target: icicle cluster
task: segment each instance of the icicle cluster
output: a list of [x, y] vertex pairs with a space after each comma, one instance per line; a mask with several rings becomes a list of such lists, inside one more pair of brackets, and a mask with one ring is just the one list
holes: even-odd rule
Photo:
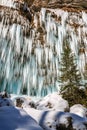
[[0, 15], [1, 17], [2, 15], [2, 19], [0, 22], [0, 83], [1, 81], [0, 86], [1, 91], [5, 90], [5, 89], [11, 93], [15, 93], [18, 94], [27, 92], [28, 95], [37, 96], [43, 96], [54, 91], [57, 91], [59, 88], [58, 80], [59, 70], [59, 63], [61, 58], [62, 46], [63, 41], [67, 33], [68, 36], [72, 51], [74, 52], [77, 60], [78, 67], [82, 75], [83, 75], [84, 69], [86, 63], [87, 51], [87, 36], [86, 38], [87, 32], [87, 13], [83, 12], [75, 13], [77, 12], [69, 12], [61, 10], [47, 10], [43, 8], [42, 8], [40, 13], [36, 13], [34, 17], [33, 29], [30, 29], [30, 24], [26, 19], [24, 20], [22, 16], [16, 17], [13, 15], [15, 17], [16, 21], [17, 22], [14, 22], [15, 20], [9, 24], [8, 25], [9, 18], [5, 16], [4, 18], [3, 15], [3, 10]]

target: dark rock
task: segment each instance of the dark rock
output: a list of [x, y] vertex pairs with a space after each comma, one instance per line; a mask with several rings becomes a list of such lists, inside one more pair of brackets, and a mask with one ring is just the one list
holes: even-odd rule
[[29, 101], [29, 105], [31, 108], [35, 108], [36, 110], [36, 106], [34, 102], [32, 100], [30, 103]]
[[0, 92], [0, 97], [3, 98], [9, 98], [11, 96], [5, 91], [1, 93]]
[[17, 100], [16, 98], [16, 106], [18, 107], [22, 107], [22, 105], [24, 101], [22, 99], [18, 98]]
[[28, 12], [30, 11], [26, 12], [26, 14], [25, 14], [27, 19], [31, 22], [32, 21], [32, 17], [30, 12]]
[[28, 6], [26, 2], [25, 2], [23, 6], [23, 10], [24, 12], [28, 12]]
[[32, 9], [34, 12], [38, 12], [42, 9], [40, 8], [42, 7], [38, 6], [33, 5], [32, 8]]

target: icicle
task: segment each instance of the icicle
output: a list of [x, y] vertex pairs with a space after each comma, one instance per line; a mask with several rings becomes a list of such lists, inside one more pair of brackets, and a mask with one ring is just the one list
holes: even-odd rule
[[87, 26], [87, 13], [83, 12], [82, 11], [82, 17], [83, 21]]
[[44, 49], [45, 53], [45, 64], [48, 65], [49, 52], [49, 48], [45, 47]]
[[35, 51], [36, 56], [36, 60], [39, 66], [41, 65], [42, 60], [43, 50], [40, 48], [36, 48]]
[[10, 33], [11, 39], [13, 43], [15, 42], [15, 38], [16, 30], [17, 25], [15, 24], [13, 24], [10, 29]]
[[16, 50], [19, 54], [20, 52], [20, 48], [22, 40], [21, 33], [21, 26], [19, 25], [17, 26], [16, 35], [16, 43], [15, 41], [16, 46]]

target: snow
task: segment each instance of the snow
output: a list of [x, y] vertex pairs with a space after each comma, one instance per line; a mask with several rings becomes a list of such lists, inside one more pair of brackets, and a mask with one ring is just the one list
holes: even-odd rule
[[27, 114], [23, 109], [19, 109], [14, 107], [9, 107], [5, 106], [7, 107], [1, 107], [0, 110], [0, 130], [42, 130], [42, 129], [36, 122], [33, 118], [28, 115]]
[[14, 106], [13, 102], [9, 99], [5, 98], [4, 99], [0, 97], [0, 107], [5, 106]]
[[39, 125], [46, 130], [55, 130], [57, 129], [55, 128], [61, 124], [66, 126], [67, 128], [70, 124], [69, 119], [71, 119], [72, 127], [76, 129], [77, 130], [85, 130], [87, 129], [85, 125], [86, 123], [87, 125], [87, 118], [83, 118], [77, 115], [66, 112], [56, 111], [47, 111], [37, 110], [30, 108], [25, 108], [23, 109], [39, 123], [37, 124], [41, 124]]
[[82, 117], [86, 117], [87, 115], [87, 109], [80, 104], [75, 104], [77, 105], [73, 105], [70, 109], [70, 112], [78, 115]]
[[10, 98], [9, 99], [9, 95], [8, 95], [4, 92], [2, 93], [0, 93], [0, 107], [7, 106], [14, 106], [14, 104]]
[[[71, 112], [67, 112], [66, 113], [65, 108], [69, 108], [68, 102], [62, 98], [62, 96], [57, 93], [52, 93], [54, 94], [50, 94], [43, 98], [38, 100], [38, 101], [31, 97], [25, 96], [10, 95], [13, 97], [6, 96], [8, 97], [4, 97], [7, 95], [5, 94], [0, 95], [0, 102], [2, 102], [2, 104], [0, 107], [0, 130], [38, 130], [51, 130], [64, 129], [66, 130], [66, 128], [70, 130], [70, 129], [81, 130], [87, 130], [87, 123], [86, 112], [86, 108], [79, 104], [76, 104], [70, 108], [70, 111]], [[22, 101], [21, 104], [20, 108], [16, 107], [17, 103], [17, 100]], [[50, 104], [47, 106], [48, 102]], [[33, 106], [32, 104], [34, 104], [34, 108]], [[60, 128], [63, 127], [65, 128]], [[7, 104], [9, 103], [9, 105]], [[7, 102], [8, 100], [8, 103]]]
[[36, 103], [37, 107], [37, 109], [42, 110], [56, 110], [59, 111], [57, 110], [61, 111], [59, 110], [64, 111], [69, 108], [68, 102], [67, 101], [63, 99], [61, 95], [57, 95], [59, 94], [56, 92], [53, 93], [48, 95], [41, 100]]
[[[5, 93], [1, 93], [0, 96], [0, 130], [43, 130], [32, 117], [25, 112], [22, 108], [17, 108], [13, 102], [9, 97], [8, 99], [8, 95]], [[14, 97], [18, 98], [16, 97], [18, 96], [14, 96], [13, 98], [14, 100]], [[23, 97], [20, 98], [24, 99]]]
[[12, 100], [16, 107], [17, 106], [18, 106], [17, 100], [18, 102], [18, 99], [20, 104], [21, 102], [21, 107], [24, 108], [29, 107], [27, 108], [32, 108], [30, 107], [35, 108], [35, 106], [36, 108], [35, 103], [31, 98], [32, 97], [24, 96], [20, 96], [12, 95], [11, 100], [12, 98]]

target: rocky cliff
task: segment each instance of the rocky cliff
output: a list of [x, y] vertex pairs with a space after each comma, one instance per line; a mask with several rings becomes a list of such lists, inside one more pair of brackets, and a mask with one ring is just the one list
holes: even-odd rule
[[84, 0], [34, 0], [33, 4], [42, 6], [43, 7], [56, 8], [63, 7], [67, 6], [65, 7], [70, 7], [83, 9], [87, 9], [87, 0], [82, 1]]

